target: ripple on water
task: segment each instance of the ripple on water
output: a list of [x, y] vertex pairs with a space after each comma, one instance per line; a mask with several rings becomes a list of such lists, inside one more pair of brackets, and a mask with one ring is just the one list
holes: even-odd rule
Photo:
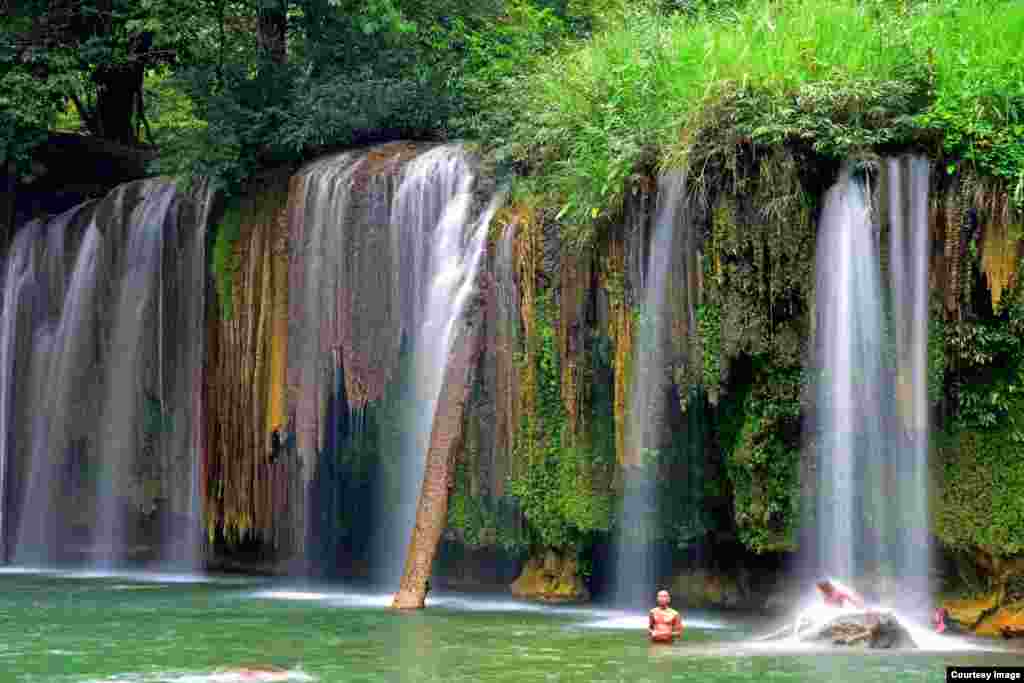
[[[584, 622], [581, 626], [587, 628], [617, 630], [645, 630], [648, 626], [648, 615], [634, 614], [620, 612], [606, 614], [596, 620]], [[697, 618], [690, 618], [683, 614], [684, 627], [689, 629], [706, 630], [719, 630], [730, 629], [729, 625]]]
[[122, 674], [103, 679], [89, 679], [81, 683], [292, 683], [316, 681], [317, 679], [309, 674], [300, 670], [242, 669], [231, 669], [204, 673], [188, 672], [168, 672], [153, 674]]
[[334, 606], [377, 608], [389, 607], [392, 601], [392, 594], [353, 593], [341, 591], [314, 591], [291, 589], [271, 589], [254, 592], [248, 595], [249, 598], [290, 601], [322, 602]]
[[213, 583], [222, 585], [241, 584], [251, 584], [259, 580], [253, 578], [220, 576], [197, 573], [178, 573], [154, 571], [142, 571], [123, 569], [73, 569], [53, 567], [3, 566], [0, 570], [0, 575], [34, 575], [59, 578], [92, 580], [101, 579], [115, 579], [140, 583], [180, 584]]
[[[598, 629], [623, 630], [644, 630], [647, 626], [647, 614], [618, 610], [566, 605], [562, 606], [533, 603], [511, 599], [499, 599], [443, 594], [434, 594], [426, 600], [427, 607], [467, 612], [503, 612], [560, 615], [574, 617], [573, 626]], [[320, 602], [329, 606], [335, 606], [379, 609], [390, 607], [393, 597], [392, 593], [363, 593], [357, 592], [278, 588], [256, 591], [245, 596], [250, 598], [291, 601]], [[688, 628], [702, 630], [714, 630], [731, 629], [730, 625], [684, 614], [684, 625]]]

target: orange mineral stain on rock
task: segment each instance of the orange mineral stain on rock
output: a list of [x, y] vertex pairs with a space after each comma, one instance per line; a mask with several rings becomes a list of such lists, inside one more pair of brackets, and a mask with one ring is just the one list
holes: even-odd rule
[[984, 613], [996, 607], [998, 599], [994, 594], [980, 598], [945, 601], [942, 606], [948, 610], [949, 617], [966, 628], [970, 628], [977, 624]]
[[994, 614], [984, 619], [978, 626], [975, 631], [977, 635], [993, 637], [1024, 637], [1024, 603], [1017, 603], [1002, 607]]

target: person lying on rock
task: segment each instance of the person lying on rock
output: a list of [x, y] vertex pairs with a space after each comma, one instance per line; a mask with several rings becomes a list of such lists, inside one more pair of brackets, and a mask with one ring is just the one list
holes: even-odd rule
[[838, 583], [830, 579], [822, 579], [816, 582], [816, 586], [823, 599], [825, 605], [832, 607], [851, 607], [859, 609], [863, 609], [865, 605], [863, 598], [853, 590]]
[[683, 631], [683, 624], [679, 613], [669, 607], [670, 595], [667, 590], [662, 590], [657, 593], [657, 606], [649, 611], [649, 637], [652, 642], [671, 644], [676, 636], [681, 636]]

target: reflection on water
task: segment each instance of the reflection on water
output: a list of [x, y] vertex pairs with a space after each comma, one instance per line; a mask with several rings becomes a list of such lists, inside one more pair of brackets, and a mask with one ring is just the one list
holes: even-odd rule
[[100, 680], [89, 680], [84, 683], [285, 683], [317, 681], [316, 678], [300, 670], [278, 670], [246, 668], [233, 670], [201, 673], [189, 672], [164, 672], [152, 674], [126, 674]]
[[340, 589], [336, 586], [285, 584], [243, 585], [213, 581], [200, 583], [136, 582], [50, 575], [5, 573], [0, 578], [0, 681], [16, 683], [232, 683], [236, 681], [407, 682], [629, 681], [699, 680], [714, 683], [737, 680], [838, 681], [942, 681], [947, 664], [1020, 664], [1015, 652], [978, 652], [953, 654], [865, 653], [837, 650], [775, 652], [753, 646], [753, 637], [770, 629], [764, 619], [682, 610], [687, 630], [675, 645], [652, 647], [647, 640], [644, 615], [590, 607], [547, 607], [504, 598], [432, 593], [427, 611], [400, 614], [387, 608], [389, 595]]

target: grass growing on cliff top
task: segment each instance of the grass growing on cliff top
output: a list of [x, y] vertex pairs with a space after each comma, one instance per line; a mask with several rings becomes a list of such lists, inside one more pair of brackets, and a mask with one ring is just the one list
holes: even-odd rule
[[765, 144], [800, 142], [823, 154], [837, 156], [878, 145], [909, 142], [920, 137], [942, 141], [947, 153], [970, 160], [984, 171], [1024, 184], [1024, 3], [993, 0], [944, 0], [932, 2], [777, 0], [750, 0], [738, 9], [695, 17], [637, 8], [615, 26], [548, 60], [515, 91], [525, 110], [514, 136], [513, 155], [532, 168], [539, 185], [554, 193], [570, 221], [582, 224], [620, 207], [626, 178], [645, 160], [698, 169], [709, 159], [744, 140]]

